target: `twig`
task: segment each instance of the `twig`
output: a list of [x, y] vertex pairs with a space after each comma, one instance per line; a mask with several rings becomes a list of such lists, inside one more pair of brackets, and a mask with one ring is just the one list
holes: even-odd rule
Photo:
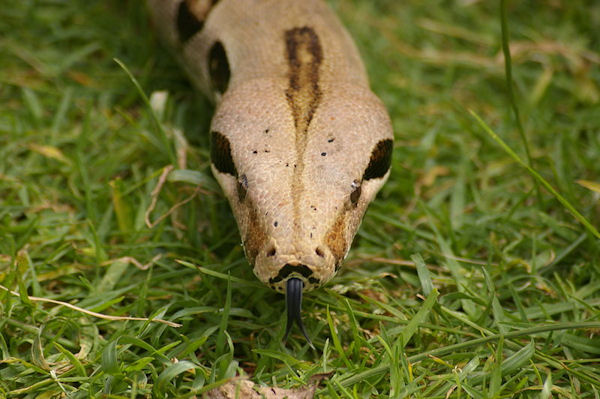
[[[44, 302], [51, 303], [66, 307], [79, 312], [102, 319], [116, 321], [124, 321], [128, 320], [133, 321], [145, 321], [161, 323], [174, 327], [181, 327], [181, 324], [161, 319], [152, 319], [139, 317], [121, 316], [112, 316], [99, 313], [88, 310], [68, 303], [52, 299], [32, 296], [28, 296], [28, 299], [34, 302]], [[20, 297], [19, 292], [12, 291], [0, 284], [0, 289], [4, 290], [15, 296]]]
[[162, 215], [156, 220], [152, 222], [150, 220], [150, 214], [154, 209], [156, 205], [158, 197], [167, 178], [170, 173], [174, 169], [172, 165], [168, 165], [170, 166], [165, 167], [162, 172], [156, 187], [154, 189], [151, 194], [152, 198], [151, 203], [145, 213], [145, 222], [148, 228], [152, 228], [162, 221], [180, 207], [191, 201], [202, 189], [199, 185], [190, 196], [182, 201], [177, 203], [169, 209], [166, 213]]
[[127, 256], [115, 259], [112, 259], [102, 263], [102, 265], [106, 265], [111, 264], [115, 262], [121, 262], [129, 264], [131, 263], [136, 267], [141, 270], [146, 270], [152, 265], [159, 259], [164, 255], [162, 254], [158, 254], [152, 258], [149, 263], [143, 264], [133, 257]]
[[175, 168], [171, 165], [167, 165], [163, 170], [160, 176], [157, 184], [151, 194], [152, 197], [150, 206], [148, 208], [145, 213], [145, 222], [148, 228], [153, 228], [157, 222], [163, 219], [163, 217], [161, 217], [154, 223], [150, 221], [150, 214], [154, 209], [158, 200], [158, 196], [170, 172]]

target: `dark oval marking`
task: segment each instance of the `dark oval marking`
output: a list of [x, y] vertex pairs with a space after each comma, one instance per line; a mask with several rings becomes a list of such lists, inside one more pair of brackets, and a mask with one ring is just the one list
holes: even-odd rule
[[361, 191], [362, 191], [360, 182], [354, 181], [352, 184], [353, 190], [350, 195], [350, 200], [353, 207], [357, 206], [361, 195]]
[[391, 165], [393, 145], [393, 141], [390, 139], [386, 139], [378, 142], [372, 151], [369, 163], [363, 175], [363, 179], [367, 180], [384, 177]]
[[211, 134], [211, 141], [210, 145], [211, 149], [211, 161], [215, 167], [219, 172], [228, 174], [237, 177], [237, 171], [231, 155], [231, 148], [229, 140], [221, 133], [214, 131]]
[[200, 31], [201, 31], [208, 16], [218, 0], [185, 0], [180, 2], [177, 14], [176, 26], [180, 42], [184, 43]]
[[313, 272], [308, 266], [301, 264], [297, 265], [285, 264], [279, 271], [278, 276], [269, 279], [269, 283], [277, 283], [283, 280], [293, 273], [297, 273], [301, 275], [306, 278], [307, 278], [313, 274]]
[[316, 285], [320, 284], [320, 279], [313, 277], [309, 277], [308, 280], [308, 282], [314, 285]]
[[227, 90], [228, 85], [230, 78], [230, 70], [226, 52], [225, 49], [220, 41], [216, 41], [212, 46], [209, 52], [208, 63], [208, 69], [213, 89], [222, 94]]
[[176, 22], [177, 26], [177, 30], [179, 37], [180, 42], [184, 43], [197, 33], [203, 28], [204, 21], [199, 19], [190, 9], [188, 5], [187, 1], [181, 1], [178, 9]]

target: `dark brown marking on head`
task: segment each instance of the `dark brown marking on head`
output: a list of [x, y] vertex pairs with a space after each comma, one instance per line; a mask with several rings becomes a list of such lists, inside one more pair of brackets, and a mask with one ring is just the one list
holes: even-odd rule
[[345, 212], [341, 212], [334, 223], [330, 228], [325, 237], [325, 243], [329, 248], [333, 255], [336, 260], [336, 265], [341, 263], [347, 251], [346, 232], [346, 223]]
[[246, 256], [251, 264], [254, 265], [257, 256], [267, 239], [267, 235], [259, 219], [254, 206], [252, 204], [248, 204], [248, 213], [246, 225], [247, 225], [247, 230], [244, 239], [244, 248]]
[[208, 59], [208, 68], [212, 86], [214, 90], [222, 94], [227, 90], [230, 78], [230, 68], [225, 49], [220, 41], [216, 41], [210, 49]]
[[292, 114], [295, 128], [295, 138], [296, 160], [294, 164], [293, 177], [291, 190], [293, 199], [294, 239], [299, 239], [302, 232], [300, 231], [302, 212], [300, 199], [304, 190], [303, 174], [304, 170], [304, 156], [308, 140], [307, 133], [311, 122], [321, 100], [322, 92], [319, 86], [319, 70], [324, 58], [324, 53], [318, 35], [312, 27], [304, 26], [293, 28], [284, 32], [285, 50], [284, 56], [288, 64], [288, 87], [285, 91], [286, 98]]
[[222, 134], [212, 130], [211, 135], [210, 149], [211, 147], [211, 161], [217, 170], [222, 173], [226, 173], [236, 177], [238, 175], [231, 153], [231, 146], [229, 140]]
[[185, 0], [180, 3], [177, 13], [176, 27], [180, 42], [184, 43], [187, 41], [197, 33], [202, 30], [204, 23], [213, 7], [219, 0]]
[[393, 139], [386, 139], [378, 142], [372, 151], [369, 163], [363, 175], [363, 179], [366, 180], [383, 177], [389, 169], [391, 164], [393, 148]]
[[313, 28], [305, 26], [291, 29], [285, 32], [286, 56], [289, 66], [289, 86], [286, 92], [287, 101], [291, 108], [296, 128], [298, 133], [306, 133], [322, 94], [319, 85], [319, 68], [323, 59], [323, 53], [319, 38]]
[[313, 277], [309, 277], [308, 280], [308, 282], [314, 285], [316, 285], [320, 284], [320, 279]]
[[285, 264], [278, 272], [277, 276], [269, 279], [269, 283], [277, 283], [285, 279], [293, 273], [295, 273], [307, 278], [313, 274], [313, 271], [307, 266], [302, 264], [296, 265], [289, 264]]

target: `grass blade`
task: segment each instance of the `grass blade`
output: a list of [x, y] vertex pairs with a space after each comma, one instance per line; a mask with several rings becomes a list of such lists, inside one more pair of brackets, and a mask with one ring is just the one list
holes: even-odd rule
[[139, 83], [127, 67], [121, 60], [114, 58], [114, 60], [123, 70], [127, 75], [136, 88], [153, 120], [156, 126], [158, 132], [159, 138], [162, 143], [171, 164], [175, 166], [177, 165], [175, 156], [170, 140], [169, 140], [165, 131], [154, 111], [147, 96]]
[[[512, 65], [512, 61], [509, 43], [509, 35], [507, 19], [506, 4], [506, 0], [501, 0], [500, 5], [501, 26], [502, 34], [502, 47], [504, 58], [506, 82], [507, 92], [516, 123], [525, 151], [527, 159], [527, 164], [532, 168], [532, 159], [527, 138], [522, 124], [518, 106], [517, 105], [513, 90]], [[541, 195], [539, 189], [539, 185], [535, 179], [534, 182], [538, 201], [541, 201]]]
[[522, 166], [558, 200], [564, 207], [568, 209], [579, 222], [584, 225], [586, 229], [596, 237], [600, 239], [600, 232], [579, 212], [575, 208], [568, 200], [555, 190], [549, 182], [545, 179], [535, 170], [525, 162], [493, 131], [474, 111], [470, 110], [471, 114], [488, 135], [489, 135], [501, 146], [503, 150], [513, 158], [516, 162]]
[[415, 316], [411, 319], [409, 323], [402, 331], [403, 346], [407, 344], [419, 327], [426, 319], [429, 313], [435, 304], [439, 295], [438, 291], [435, 288], [423, 303], [421, 307]]

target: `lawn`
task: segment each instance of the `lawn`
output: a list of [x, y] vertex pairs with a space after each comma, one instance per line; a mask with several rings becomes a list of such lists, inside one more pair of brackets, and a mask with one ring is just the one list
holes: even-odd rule
[[[396, 137], [391, 177], [367, 213], [344, 267], [332, 283], [304, 297], [304, 322], [316, 348], [311, 349], [296, 328], [284, 346], [285, 298], [259, 283], [247, 263], [227, 201], [210, 173], [208, 130], [213, 106], [192, 88], [170, 54], [161, 47], [149, 25], [147, 12], [140, 1], [9, 0], [0, 10], [0, 398], [92, 398], [196, 397], [238, 375], [261, 385], [297, 388], [318, 382], [317, 398], [600, 398], [600, 214], [600, 1], [549, 0], [544, 2], [506, 1], [504, 48], [500, 1], [335, 0], [330, 2], [355, 39], [369, 71], [372, 87], [389, 109]], [[154, 105], [147, 105], [134, 80]], [[512, 62], [505, 64], [503, 51], [510, 51]]]

